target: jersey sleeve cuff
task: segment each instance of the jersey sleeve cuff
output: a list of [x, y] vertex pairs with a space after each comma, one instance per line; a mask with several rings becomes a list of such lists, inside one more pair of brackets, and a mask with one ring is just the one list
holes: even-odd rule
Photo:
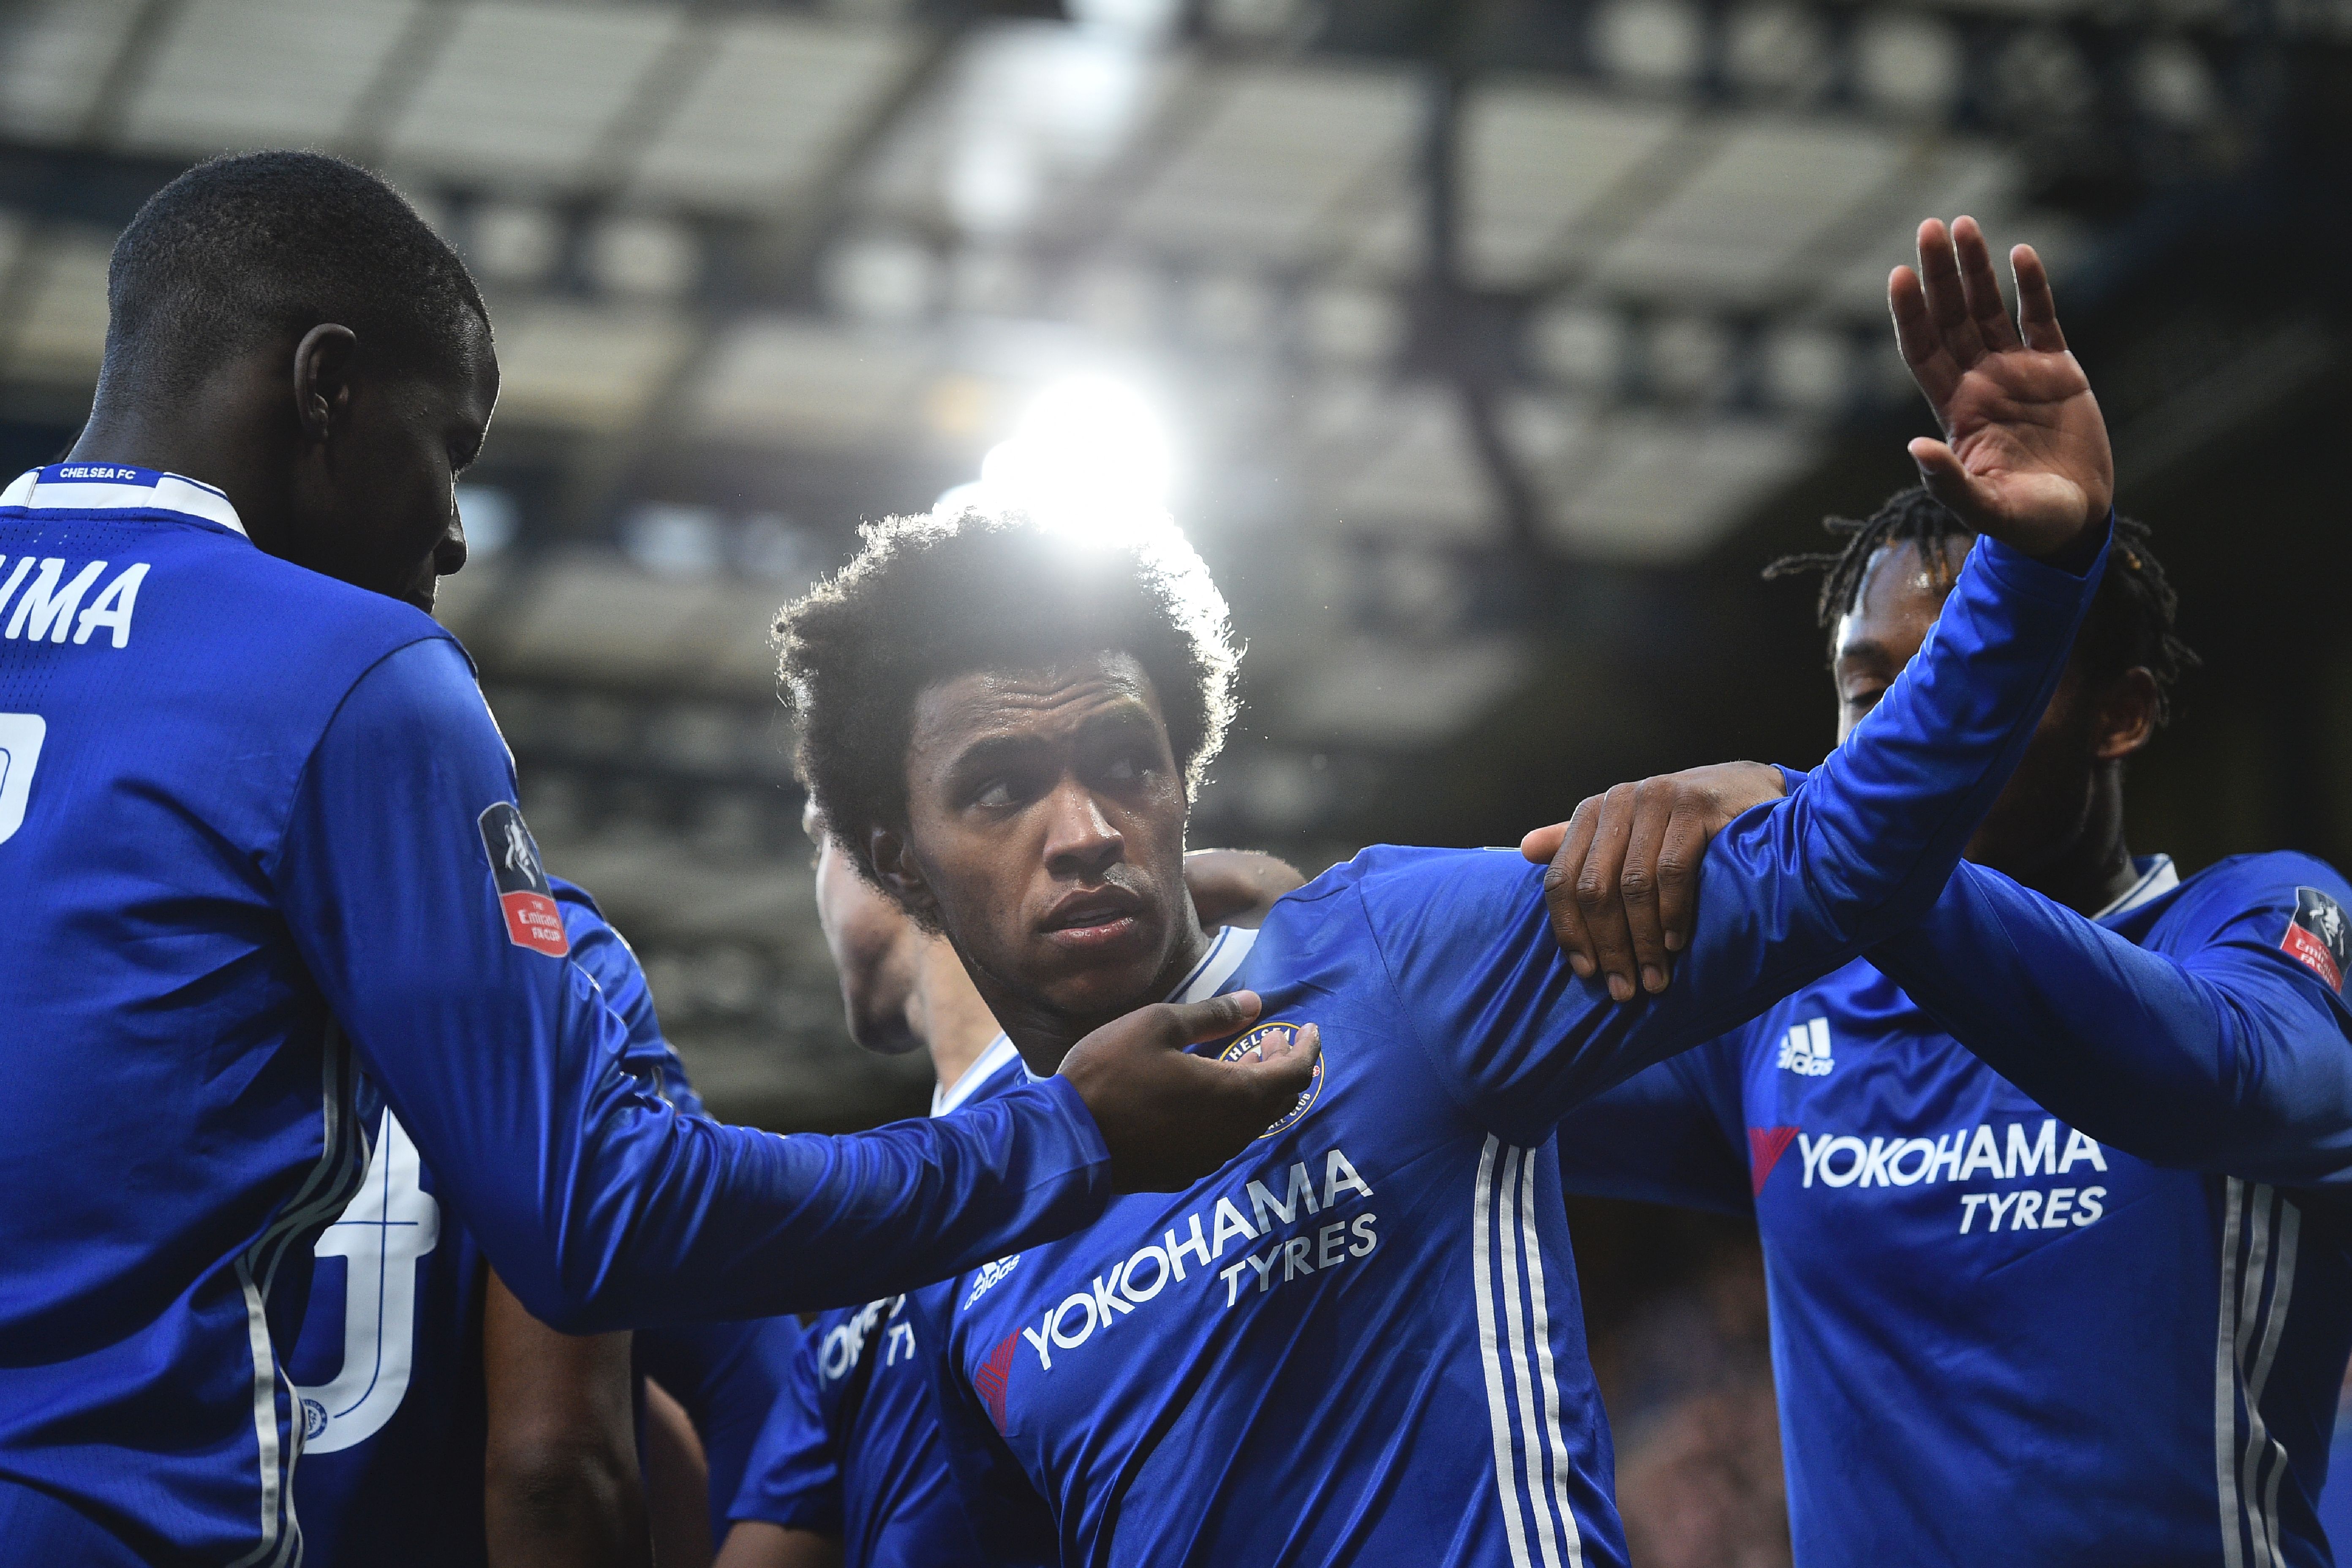
[[1979, 546], [1988, 572], [1997, 577], [2005, 592], [2055, 605], [2074, 605], [2096, 586], [2113, 532], [2115, 515], [2112, 507], [2105, 520], [2050, 558], [2037, 559], [1988, 535], [1979, 535]]

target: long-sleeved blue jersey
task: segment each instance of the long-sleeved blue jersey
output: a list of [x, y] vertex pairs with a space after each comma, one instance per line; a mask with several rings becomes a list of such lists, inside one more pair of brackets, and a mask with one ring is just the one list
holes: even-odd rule
[[1721, 1040], [1640, 1074], [1562, 1124], [1559, 1157], [1570, 1189], [1755, 1213], [1764, 1244], [1792, 1531], [1801, 1568], [1886, 1563], [2324, 1565], [2331, 1559], [2314, 1514], [2352, 1332], [2352, 1230], [2340, 1196], [2352, 1172], [2352, 1021], [2342, 997], [2344, 879], [2308, 857], [2273, 854], [2226, 861], [2182, 882], [2164, 859], [2094, 923], [1985, 868], [1965, 866], [1923, 922]]
[[460, 648], [424, 615], [257, 551], [219, 491], [152, 469], [68, 463], [27, 473], [0, 493], [0, 878], [11, 890], [0, 1015], [14, 1077], [41, 1089], [1, 1102], [0, 1514], [57, 1535], [58, 1558], [129, 1551], [156, 1561], [271, 1563], [290, 1558], [287, 1480], [299, 1414], [278, 1361], [300, 1319], [314, 1237], [345, 1207], [368, 1162], [351, 1086], [363, 1068], [503, 1279], [541, 1320], [575, 1331], [707, 1316], [748, 1317], [871, 1299], [1087, 1221], [1108, 1197], [1108, 1152], [1068, 1083], [1021, 1087], [960, 1118], [908, 1122], [853, 1138], [776, 1137], [676, 1112], [616, 1065], [623, 1027], [574, 963], [516, 804], [511, 766]]
[[[403, 1568], [420, 1563], [452, 1568], [488, 1563], [484, 1495], [487, 1425], [482, 1331], [488, 1266], [461, 1225], [438, 1204], [435, 1183], [404, 1129], [363, 1084], [358, 1114], [379, 1131], [361, 1193], [316, 1243], [318, 1267], [303, 1323], [284, 1368], [298, 1390], [306, 1436], [292, 1490], [306, 1560], [341, 1568]], [[802, 1334], [790, 1316], [746, 1321], [666, 1327], [637, 1334], [638, 1364], [684, 1402], [703, 1436], [714, 1499], [722, 1504], [738, 1491], [753, 1441], [783, 1385]], [[572, 955], [626, 1027], [622, 1064], [676, 1108], [699, 1114], [702, 1105], [660, 1028], [644, 974], [634, 955], [582, 889], [549, 879]]]
[[[761, 1432], [729, 1515], [731, 1521], [758, 1521], [841, 1538], [846, 1568], [989, 1568], [990, 1560], [975, 1539], [950, 1469], [906, 1296], [822, 1313], [811, 1323], [784, 1389]], [[950, 1090], [934, 1094], [934, 1115], [949, 1114], [1028, 1080], [1010, 1038], [1000, 1034]]]
[[1264, 997], [1262, 1022], [1224, 1049], [1237, 1055], [1271, 1032], [1319, 1025], [1322, 1068], [1300, 1103], [1227, 1167], [1182, 1194], [1121, 1198], [1089, 1229], [918, 1293], [917, 1344], [932, 1357], [942, 1428], [984, 1545], [1008, 1560], [1065, 1563], [1622, 1563], [1608, 1435], [1587, 1360], [1551, 1138], [1567, 1111], [1649, 1063], [1712, 1037], [1915, 918], [1935, 898], [2033, 727], [2092, 583], [1980, 542], [1925, 648], [1846, 746], [1784, 800], [1744, 816], [1717, 838], [1702, 874], [1696, 938], [1672, 991], [1621, 1006], [1569, 966], [1547, 922], [1540, 870], [1510, 853], [1373, 848], [1276, 903], [1259, 932], [1223, 932], [1182, 997], [1247, 986]]

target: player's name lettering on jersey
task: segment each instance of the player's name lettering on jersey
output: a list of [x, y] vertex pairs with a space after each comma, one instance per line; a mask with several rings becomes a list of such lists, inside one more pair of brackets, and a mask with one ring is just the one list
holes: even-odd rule
[[[1967, 1234], [1977, 1228], [1985, 1235], [2005, 1227], [2011, 1231], [2065, 1229], [2090, 1226], [2104, 1216], [2106, 1189], [2103, 1184], [2082, 1187], [2057, 1187], [2046, 1190], [2028, 1189], [2004, 1194], [1973, 1193], [1962, 1195], [1959, 1233]], [[1987, 1223], [1978, 1228], [1979, 1208], [1983, 1209]]]
[[902, 1321], [906, 1297], [900, 1296], [871, 1302], [847, 1321], [832, 1328], [820, 1346], [818, 1358], [819, 1373], [828, 1382], [838, 1382], [857, 1366], [877, 1325], [884, 1326], [885, 1368], [912, 1358], [917, 1345], [911, 1324]]
[[105, 560], [89, 561], [67, 575], [68, 563], [64, 558], [19, 556], [13, 560], [0, 554], [0, 613], [5, 613], [5, 638], [62, 643], [88, 644], [95, 631], [106, 629], [114, 648], [127, 647], [140, 587], [150, 570], [149, 563], [131, 563], [117, 571], [85, 608], [82, 602], [110, 564]]
[[[1240, 1300], [1244, 1274], [1253, 1273], [1260, 1294], [1276, 1283], [1370, 1256], [1377, 1247], [1373, 1215], [1366, 1211], [1315, 1223], [1350, 1195], [1370, 1199], [1372, 1190], [1341, 1150], [1334, 1147], [1318, 1162], [1298, 1161], [1276, 1176], [1276, 1185], [1253, 1178], [1243, 1194], [1251, 1209], [1246, 1215], [1231, 1194], [1218, 1196], [1213, 1209], [1194, 1211], [1157, 1243], [1145, 1245], [1046, 1311], [1039, 1327], [1019, 1330], [1045, 1371], [1053, 1370], [1055, 1351], [1074, 1352], [1117, 1321], [1158, 1300], [1171, 1283], [1208, 1289], [1211, 1276], [1224, 1281], [1227, 1308]], [[1237, 1241], [1251, 1244], [1249, 1252], [1218, 1270], [1227, 1247]], [[1303, 1226], [1297, 1234], [1276, 1235], [1276, 1226]], [[1256, 1243], [1275, 1243], [1263, 1256], [1256, 1255]], [[1311, 1164], [1321, 1165], [1320, 1194]]]
[[1988, 1177], [2005, 1181], [2041, 1173], [2063, 1174], [2084, 1162], [2102, 1173], [2108, 1169], [2099, 1144], [2076, 1130], [2069, 1129], [2062, 1149], [2055, 1119], [2044, 1119], [2029, 1137], [2026, 1122], [2007, 1123], [2005, 1144], [1990, 1123], [1929, 1139], [1874, 1136], [1866, 1142], [1853, 1134], [1797, 1135], [1804, 1187], [1902, 1186]]

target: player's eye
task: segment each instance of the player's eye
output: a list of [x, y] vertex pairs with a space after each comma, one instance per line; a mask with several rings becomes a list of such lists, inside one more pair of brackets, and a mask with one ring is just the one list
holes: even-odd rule
[[988, 781], [973, 795], [973, 804], [985, 807], [1003, 807], [1013, 804], [1016, 797], [1009, 781], [1001, 778]]
[[1848, 690], [1843, 700], [1846, 707], [1858, 712], [1868, 712], [1876, 706], [1884, 695], [1886, 688], [1882, 685]]
[[1116, 757], [1105, 770], [1105, 778], [1114, 782], [1129, 782], [1138, 777], [1143, 770], [1139, 760], [1131, 752]]

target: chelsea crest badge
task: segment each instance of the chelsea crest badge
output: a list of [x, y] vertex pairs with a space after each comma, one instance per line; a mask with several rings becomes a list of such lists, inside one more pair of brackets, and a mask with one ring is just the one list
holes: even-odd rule
[[[1264, 1046], [1284, 1044], [1304, 1023], [1277, 1022], [1259, 1025], [1237, 1038], [1221, 1053], [1221, 1061], [1231, 1062], [1261, 1057]], [[1274, 1136], [1297, 1123], [1315, 1103], [1324, 1081], [1325, 1058], [1318, 1053], [1310, 1082], [1293, 1108], [1259, 1135], [1261, 1140]]]

